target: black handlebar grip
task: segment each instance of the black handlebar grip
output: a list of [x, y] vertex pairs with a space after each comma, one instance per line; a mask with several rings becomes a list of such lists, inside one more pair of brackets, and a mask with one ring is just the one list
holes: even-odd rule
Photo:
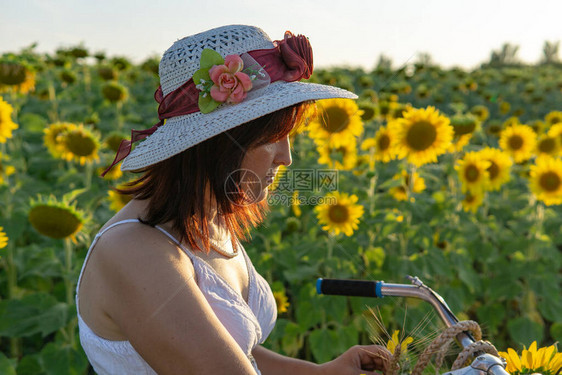
[[354, 296], [369, 297], [381, 297], [380, 292], [380, 282], [376, 281], [355, 280], [325, 279], [319, 278], [316, 285], [318, 294]]

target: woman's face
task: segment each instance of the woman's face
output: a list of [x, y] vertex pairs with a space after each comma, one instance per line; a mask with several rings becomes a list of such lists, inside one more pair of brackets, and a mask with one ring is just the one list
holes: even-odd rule
[[250, 203], [255, 203], [267, 198], [267, 187], [273, 183], [276, 173], [281, 165], [288, 166], [292, 163], [289, 138], [288, 136], [274, 143], [265, 144], [248, 150], [245, 155], [241, 166], [242, 172], [241, 179], [242, 187]]

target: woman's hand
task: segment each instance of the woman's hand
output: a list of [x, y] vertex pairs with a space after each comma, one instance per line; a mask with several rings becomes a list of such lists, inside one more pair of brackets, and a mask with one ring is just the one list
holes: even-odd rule
[[369, 345], [361, 346], [357, 345], [352, 347], [340, 356], [329, 362], [320, 365], [320, 374], [332, 375], [358, 375], [362, 374], [369, 375], [375, 374], [379, 372], [385, 373], [393, 355], [384, 347], [376, 345]]

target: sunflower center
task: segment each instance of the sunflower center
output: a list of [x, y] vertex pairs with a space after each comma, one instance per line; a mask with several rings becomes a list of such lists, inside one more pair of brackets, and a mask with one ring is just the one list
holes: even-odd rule
[[558, 117], [554, 116], [549, 119], [551, 124], [556, 124], [562, 122], [562, 117]]
[[476, 198], [475, 196], [471, 194], [467, 194], [465, 197], [465, 201], [468, 205], [469, 204], [474, 202]]
[[408, 145], [412, 148], [417, 151], [422, 151], [427, 149], [433, 144], [437, 137], [437, 133], [434, 126], [430, 123], [426, 121], [421, 121], [412, 125], [407, 134], [407, 139]]
[[83, 224], [80, 218], [73, 213], [70, 209], [55, 206], [45, 205], [38, 205], [33, 207], [29, 214], [29, 221], [38, 232], [49, 237], [59, 239], [65, 238], [73, 235], [80, 230]]
[[23, 65], [7, 63], [2, 63], [4, 64], [0, 64], [0, 82], [7, 85], [18, 85], [25, 82], [26, 76], [26, 69]]
[[556, 146], [556, 142], [554, 138], [544, 138], [539, 144], [538, 148], [540, 152], [549, 154], [553, 152], [555, 150]]
[[329, 212], [328, 214], [331, 221], [335, 223], [343, 223], [347, 221], [349, 217], [349, 211], [347, 207], [340, 204], [337, 204], [330, 207]]
[[326, 129], [329, 133], [337, 133], [345, 130], [348, 125], [349, 121], [349, 117], [347, 113], [344, 109], [337, 107], [328, 107], [324, 112], [323, 119]]
[[508, 142], [509, 144], [510, 149], [514, 150], [518, 150], [522, 147], [524, 142], [523, 141], [522, 137], [518, 135], [515, 135], [510, 137]]
[[491, 165], [487, 168], [487, 172], [489, 173], [490, 180], [493, 180], [498, 176], [499, 172], [499, 166], [491, 160], [490, 161]]
[[86, 134], [84, 134], [77, 132], [72, 132], [66, 135], [66, 145], [68, 149], [72, 153], [77, 156], [89, 156], [93, 154], [97, 148], [96, 144], [93, 139]]
[[472, 123], [460, 124], [452, 124], [453, 126], [454, 132], [454, 136], [459, 137], [466, 134], [470, 134], [474, 132], [476, 127], [476, 125], [473, 121]]
[[480, 173], [478, 169], [475, 165], [469, 165], [465, 170], [465, 176], [466, 180], [470, 182], [474, 182], [477, 181], [480, 175]]
[[380, 151], [384, 151], [388, 149], [390, 145], [390, 137], [387, 135], [382, 135], [378, 140], [378, 148]]
[[549, 192], [556, 191], [560, 186], [562, 182], [559, 175], [556, 172], [550, 171], [541, 175], [539, 182], [541, 187], [545, 190]]

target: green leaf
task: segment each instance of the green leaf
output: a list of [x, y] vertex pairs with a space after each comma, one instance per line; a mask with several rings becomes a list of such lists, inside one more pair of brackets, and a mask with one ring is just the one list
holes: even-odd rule
[[319, 324], [323, 321], [323, 317], [322, 312], [320, 309], [314, 307], [311, 302], [305, 300], [296, 305], [296, 319], [298, 324], [304, 329], [308, 329], [315, 326]]
[[556, 296], [553, 298], [542, 298], [538, 304], [538, 308], [542, 315], [547, 319], [553, 322], [558, 322], [562, 321], [562, 302], [558, 294], [558, 299]]
[[53, 296], [45, 293], [35, 293], [26, 296], [19, 300], [8, 300], [0, 301], [0, 335], [11, 337], [26, 337], [37, 333], [41, 333], [43, 337], [63, 327], [67, 323], [68, 311], [67, 304], [58, 302]]
[[224, 64], [224, 58], [217, 52], [211, 49], [204, 49], [201, 54], [200, 67], [202, 69], [209, 69], [215, 65], [219, 65]]
[[195, 85], [199, 85], [202, 79], [205, 82], [210, 82], [211, 80], [208, 69], [200, 69], [196, 71], [192, 77], [193, 82]]
[[18, 118], [19, 122], [23, 129], [30, 132], [35, 133], [40, 133], [42, 134], [47, 125], [47, 119], [37, 114], [33, 113], [25, 113]]
[[377, 268], [381, 268], [383, 266], [385, 258], [385, 253], [383, 247], [371, 247], [366, 249], [363, 255], [365, 260], [366, 266], [369, 270], [373, 265]]
[[285, 327], [283, 336], [281, 340], [281, 345], [283, 350], [287, 355], [292, 356], [296, 356], [302, 347], [303, 339], [301, 326], [293, 322], [289, 322]]
[[477, 312], [478, 320], [482, 326], [487, 327], [493, 333], [497, 331], [497, 328], [504, 320], [506, 312], [505, 308], [499, 303], [492, 303], [494, 304], [482, 305], [478, 307]]
[[553, 323], [550, 329], [550, 334], [554, 340], [559, 342], [562, 341], [562, 323], [558, 322], [554, 323]]
[[0, 353], [0, 374], [7, 375], [16, 375], [16, 371], [14, 365], [15, 360], [10, 359], [5, 356], [1, 351]]
[[339, 350], [339, 346], [337, 345], [338, 339], [336, 332], [325, 329], [319, 329], [312, 332], [309, 337], [310, 345], [312, 353], [314, 357], [318, 363], [323, 363], [329, 361], [336, 356]]
[[39, 361], [39, 355], [35, 354], [36, 355], [31, 355], [25, 356], [20, 360], [17, 366], [17, 375], [40, 375], [44, 374], [43, 370]]
[[508, 331], [512, 339], [517, 342], [527, 347], [534, 341], [541, 342], [543, 338], [543, 328], [540, 324], [533, 321], [525, 317], [519, 317], [521, 318], [516, 318], [508, 322]]
[[10, 241], [14, 241], [20, 237], [23, 233], [28, 225], [27, 213], [18, 210], [11, 214], [10, 220], [5, 220], [0, 221], [0, 226], [3, 226], [4, 230]]
[[53, 343], [48, 343], [43, 349], [40, 354], [44, 369], [48, 375], [78, 375], [84, 373], [84, 372], [88, 366], [88, 361], [84, 353], [67, 346], [59, 346]]
[[202, 113], [209, 113], [216, 109], [221, 103], [218, 102], [213, 99], [210, 94], [206, 94], [200, 93], [199, 96], [198, 105], [201, 112]]

